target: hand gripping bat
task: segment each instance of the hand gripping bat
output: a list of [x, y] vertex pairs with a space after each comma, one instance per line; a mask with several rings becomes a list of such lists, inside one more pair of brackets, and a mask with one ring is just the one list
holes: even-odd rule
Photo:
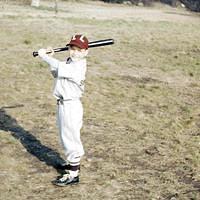
[[[104, 40], [100, 40], [91, 42], [88, 44], [89, 48], [92, 48], [97, 47], [110, 45], [114, 44], [114, 40], [112, 39], [106, 39]], [[55, 53], [56, 52], [67, 51], [69, 48], [68, 44], [66, 47], [57, 48], [53, 49]], [[38, 56], [38, 52], [34, 51], [33, 54], [34, 57]], [[51, 53], [52, 52], [47, 52], [47, 54]]]

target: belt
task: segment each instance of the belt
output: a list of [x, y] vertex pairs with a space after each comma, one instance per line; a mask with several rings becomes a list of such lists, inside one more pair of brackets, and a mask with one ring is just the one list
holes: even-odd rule
[[57, 105], [63, 105], [64, 101], [71, 101], [73, 99], [57, 99]]

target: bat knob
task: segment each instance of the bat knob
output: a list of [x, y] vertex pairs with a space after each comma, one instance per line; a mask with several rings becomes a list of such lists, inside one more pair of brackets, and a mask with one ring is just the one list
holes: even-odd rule
[[33, 52], [33, 57], [34, 57], [38, 56], [38, 52]]

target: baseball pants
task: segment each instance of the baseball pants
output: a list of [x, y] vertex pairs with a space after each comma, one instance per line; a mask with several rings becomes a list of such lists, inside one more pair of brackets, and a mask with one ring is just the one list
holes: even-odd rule
[[84, 155], [84, 151], [80, 137], [80, 131], [82, 126], [83, 120], [83, 108], [80, 99], [77, 99], [73, 100], [65, 100], [59, 103], [58, 104], [57, 121], [61, 143], [64, 149], [65, 154], [67, 158], [66, 162], [72, 166], [75, 166], [80, 165], [81, 155], [82, 157]]

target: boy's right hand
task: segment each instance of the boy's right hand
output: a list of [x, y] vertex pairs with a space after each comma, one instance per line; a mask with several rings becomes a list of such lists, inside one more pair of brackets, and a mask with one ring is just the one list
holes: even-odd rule
[[46, 52], [50, 52], [51, 53], [47, 53], [51, 56], [55, 55], [54, 54], [54, 51], [52, 47], [48, 47], [46, 50]]

